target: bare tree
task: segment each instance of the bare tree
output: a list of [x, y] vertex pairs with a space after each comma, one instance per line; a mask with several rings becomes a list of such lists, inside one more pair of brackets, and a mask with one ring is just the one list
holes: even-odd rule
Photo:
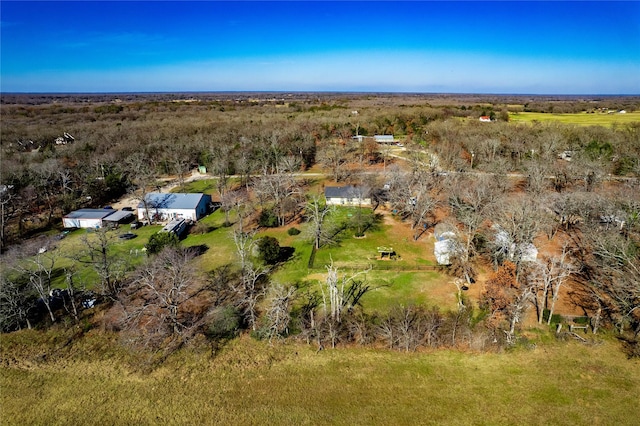
[[169, 343], [170, 349], [178, 347], [198, 329], [204, 310], [194, 301], [204, 288], [203, 282], [191, 264], [194, 255], [190, 250], [170, 248], [151, 258], [136, 271], [131, 281], [124, 290], [126, 295], [124, 316], [122, 321], [135, 343], [156, 348]]
[[314, 246], [317, 250], [324, 244], [331, 242], [331, 237], [325, 225], [326, 217], [332, 212], [332, 208], [325, 203], [322, 203], [320, 197], [316, 196], [312, 196], [311, 201], [307, 203], [306, 214], [307, 218], [311, 225], [310, 229], [313, 240]]
[[495, 205], [497, 211], [494, 217], [497, 223], [497, 233], [503, 233], [505, 241], [509, 247], [502, 247], [504, 252], [506, 249], [508, 259], [515, 263], [519, 275], [522, 262], [528, 250], [541, 229], [542, 215], [542, 211], [538, 204], [533, 200], [527, 197], [517, 198], [510, 197]]
[[361, 298], [370, 290], [370, 286], [366, 284], [366, 281], [358, 278], [361, 274], [366, 274], [370, 269], [359, 272], [351, 276], [346, 276], [340, 277], [338, 268], [333, 265], [333, 260], [331, 264], [326, 266], [327, 270], [327, 277], [324, 285], [321, 286], [324, 325], [326, 329], [332, 348], [337, 344], [342, 328], [342, 320], [344, 315], [351, 312], [355, 306], [359, 304]]
[[17, 209], [15, 207], [16, 194], [14, 193], [13, 189], [5, 185], [0, 185], [0, 253], [4, 251], [7, 243], [7, 225]]
[[[482, 296], [482, 304], [487, 308], [490, 313], [487, 321], [490, 327], [496, 330], [501, 329], [506, 335], [508, 343], [513, 343], [516, 325], [520, 322], [533, 297], [533, 286], [529, 283], [517, 280], [515, 263], [510, 262], [506, 262], [488, 278], [485, 290]], [[502, 325], [506, 322], [506, 326]]]
[[549, 174], [548, 169], [542, 161], [531, 160], [525, 164], [525, 168], [527, 175], [527, 191], [534, 196], [541, 196], [547, 189], [550, 185]]
[[271, 269], [267, 266], [256, 263], [252, 258], [253, 248], [255, 244], [254, 233], [249, 234], [236, 231], [233, 233], [236, 247], [236, 252], [240, 262], [240, 279], [238, 282], [230, 281], [231, 290], [236, 296], [236, 301], [237, 305], [242, 311], [251, 329], [255, 331], [257, 329], [258, 311], [258, 303], [264, 296], [266, 292], [268, 275]]
[[[532, 264], [527, 277], [528, 281], [533, 284], [534, 292], [534, 301], [537, 312], [538, 323], [541, 324], [543, 320], [543, 313], [547, 306], [549, 310], [547, 324], [550, 324], [557, 300], [559, 299], [560, 289], [564, 285], [571, 274], [575, 271], [575, 267], [569, 260], [568, 252], [565, 246], [560, 255], [544, 258]], [[550, 295], [551, 297], [551, 303], [548, 307], [548, 301]]]
[[328, 142], [324, 145], [319, 153], [319, 162], [331, 171], [332, 179], [337, 182], [340, 182], [345, 176], [345, 168], [348, 158], [348, 150], [346, 144], [339, 140], [333, 140]]
[[411, 229], [414, 230], [414, 240], [417, 240], [423, 233], [430, 223], [428, 218], [433, 216], [435, 209], [439, 204], [433, 193], [434, 183], [430, 174], [425, 173], [421, 166], [411, 174], [403, 173], [396, 169], [391, 171], [389, 182], [389, 200], [394, 210], [404, 218], [410, 221]]
[[299, 183], [296, 181], [294, 173], [299, 167], [299, 161], [295, 156], [282, 157], [276, 167], [274, 173], [268, 173], [269, 169], [265, 166], [263, 168], [263, 176], [254, 184], [254, 188], [258, 196], [261, 200], [271, 200], [278, 219], [278, 224], [281, 226], [287, 223], [287, 218], [295, 214], [302, 198], [302, 192]]
[[[452, 194], [449, 199], [449, 204], [453, 213], [462, 226], [460, 233], [461, 246], [456, 256], [462, 265], [470, 268], [471, 259], [475, 254], [476, 250], [474, 239], [484, 222], [488, 217], [504, 190], [497, 182], [489, 177], [482, 177], [475, 182], [470, 180], [452, 181], [450, 185]], [[468, 282], [471, 282], [472, 271], [468, 271], [464, 274]]]
[[276, 282], [270, 289], [270, 296], [268, 302], [268, 307], [265, 313], [266, 324], [266, 332], [270, 343], [275, 338], [281, 338], [289, 333], [289, 327], [291, 320], [291, 308], [296, 292], [295, 286], [286, 287]]
[[396, 322], [395, 326], [397, 331], [396, 333], [398, 347], [407, 352], [416, 350], [423, 342], [426, 330], [424, 318], [422, 310], [410, 305], [408, 306], [401, 306], [396, 312]]
[[129, 156], [126, 161], [126, 166], [131, 180], [137, 187], [138, 196], [144, 207], [145, 211], [145, 215], [149, 223], [153, 223], [153, 215], [150, 214], [150, 208], [148, 196], [148, 193], [152, 191], [155, 183], [155, 173], [149, 162], [149, 159], [142, 152], [136, 152]]
[[627, 238], [619, 232], [609, 230], [604, 232], [595, 227], [590, 229], [584, 228], [582, 240], [578, 240], [581, 266], [580, 277], [598, 298], [599, 303], [621, 332], [629, 325], [636, 335], [640, 334], [640, 255], [637, 249], [637, 241]]
[[0, 330], [5, 331], [20, 330], [25, 326], [31, 330], [31, 323], [29, 317], [29, 312], [32, 306], [29, 286], [18, 277], [12, 277], [9, 271], [4, 267], [0, 274]]
[[35, 243], [27, 244], [13, 250], [8, 255], [14, 258], [9, 261], [9, 267], [18, 274], [24, 277], [32, 291], [36, 293], [40, 300], [44, 305], [52, 322], [56, 322], [56, 318], [53, 309], [51, 295], [53, 288], [53, 279], [56, 268], [58, 257], [55, 251], [47, 249], [46, 242], [43, 246], [41, 241], [36, 241]]
[[217, 178], [216, 183], [216, 188], [221, 198], [223, 198], [229, 188], [229, 174], [231, 147], [226, 141], [220, 141], [220, 140], [210, 147], [210, 168], [213, 175]]
[[84, 247], [73, 259], [77, 262], [91, 266], [98, 275], [100, 282], [99, 293], [113, 301], [118, 300], [118, 296], [123, 285], [125, 276], [130, 268], [126, 256], [119, 255], [115, 250], [115, 244], [117, 237], [115, 233], [104, 227], [82, 236], [82, 240]]

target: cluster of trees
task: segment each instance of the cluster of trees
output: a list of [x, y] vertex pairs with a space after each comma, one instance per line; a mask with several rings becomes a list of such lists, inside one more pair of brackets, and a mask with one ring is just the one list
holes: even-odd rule
[[[531, 126], [456, 120], [450, 117], [488, 113], [486, 105], [436, 107], [418, 102], [381, 112], [362, 99], [357, 115], [346, 101], [329, 96], [327, 104], [310, 98], [287, 101], [218, 100], [204, 99], [194, 103], [136, 99], [111, 107], [77, 104], [64, 109], [46, 105], [28, 107], [3, 104], [3, 166], [1, 172], [2, 248], [27, 237], [33, 229], [47, 229], [61, 213], [83, 206], [99, 206], [128, 192], [138, 191], [140, 197], [157, 187], [156, 178], [171, 174], [182, 180], [196, 165], [204, 165], [216, 179], [218, 196], [229, 225], [232, 212], [237, 218], [233, 232], [237, 261], [204, 275], [193, 265], [199, 252], [161, 243], [135, 268], [113, 250], [113, 234], [100, 230], [85, 238], [82, 251], [69, 262], [37, 240], [12, 248], [3, 257], [0, 322], [4, 331], [28, 327], [44, 318], [56, 323], [61, 311], [76, 319], [86, 297], [73, 265], [89, 265], [100, 279], [94, 293], [112, 306], [106, 318], [133, 345], [176, 348], [200, 332], [219, 340], [230, 337], [243, 328], [271, 340], [294, 334], [323, 348], [343, 342], [380, 343], [403, 350], [444, 345], [481, 345], [491, 341], [511, 341], [527, 309], [534, 308], [539, 322], [550, 322], [562, 288], [570, 283], [586, 312], [594, 315], [594, 329], [605, 323], [640, 334], [640, 198], [636, 177], [640, 174], [639, 125], [609, 128], [538, 124]], [[303, 217], [316, 250], [331, 242], [335, 230], [325, 221], [331, 210], [317, 198], [307, 197], [305, 183], [295, 175], [319, 163], [333, 180], [376, 189], [373, 199], [389, 205], [409, 226], [418, 240], [439, 221], [449, 222], [454, 233], [450, 271], [459, 289], [474, 282], [482, 265], [494, 266], [478, 310], [459, 292], [458, 310], [450, 312], [405, 305], [383, 314], [365, 312], [358, 302], [371, 288], [362, 273], [347, 278], [330, 264], [320, 294], [305, 294], [293, 284], [270, 283], [271, 272], [283, 256], [275, 240], [255, 239], [255, 226], [283, 226]], [[394, 133], [406, 136], [408, 167], [398, 167], [386, 146], [352, 140], [354, 134]], [[527, 260], [527, 248], [544, 238], [561, 248], [532, 262]], [[74, 143], [58, 146], [51, 142], [66, 131], [74, 135]], [[371, 223], [370, 214], [352, 218], [359, 233]], [[64, 275], [65, 291], [52, 288], [53, 279]], [[381, 164], [381, 173], [361, 173], [370, 164]], [[556, 156], [569, 151], [571, 162]], [[30, 139], [38, 148], [23, 148]], [[610, 181], [611, 175], [626, 177], [620, 181]], [[230, 176], [238, 176], [239, 184], [231, 184]]]

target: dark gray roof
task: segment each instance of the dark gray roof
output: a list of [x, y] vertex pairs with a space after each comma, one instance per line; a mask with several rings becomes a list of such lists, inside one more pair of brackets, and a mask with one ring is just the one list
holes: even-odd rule
[[114, 222], [118, 222], [129, 217], [133, 215], [132, 212], [128, 211], [115, 211], [114, 213], [104, 218], [105, 221]]
[[[202, 193], [148, 193], [145, 198], [149, 208], [160, 209], [195, 209], [201, 201], [204, 196], [210, 199], [210, 196]], [[137, 206], [143, 209], [144, 205], [141, 201]]]
[[113, 209], [78, 209], [80, 210], [73, 211], [64, 216], [65, 218], [74, 219], [103, 219], [117, 211]]
[[369, 188], [363, 186], [361, 187], [356, 187], [349, 185], [350, 186], [338, 187], [325, 187], [325, 198], [363, 198], [369, 196]]

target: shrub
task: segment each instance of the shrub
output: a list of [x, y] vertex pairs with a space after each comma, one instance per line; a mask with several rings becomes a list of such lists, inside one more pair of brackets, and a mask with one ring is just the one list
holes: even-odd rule
[[266, 236], [258, 240], [258, 249], [260, 257], [266, 264], [273, 264], [277, 263], [280, 257], [280, 246], [278, 241], [275, 237]]
[[209, 225], [206, 224], [201, 221], [198, 221], [192, 228], [190, 233], [202, 235], [208, 233], [210, 229], [209, 230]]
[[274, 210], [263, 210], [260, 215], [258, 221], [260, 226], [267, 227], [277, 227], [278, 225], [278, 220], [277, 215], [272, 211]]
[[241, 325], [241, 314], [232, 306], [225, 306], [219, 308], [213, 312], [211, 321], [205, 333], [208, 338], [215, 340], [232, 339], [238, 335]]
[[166, 247], [174, 247], [178, 245], [179, 241], [178, 237], [175, 233], [169, 232], [158, 232], [151, 235], [148, 242], [145, 246], [148, 254], [155, 254], [159, 253]]
[[291, 236], [299, 235], [301, 232], [300, 230], [294, 227], [287, 229], [287, 234]]
[[[551, 318], [551, 324], [559, 324], [563, 322], [563, 318], [561, 315], [557, 314], [553, 314]], [[543, 321], [548, 321], [550, 311], [548, 309], [544, 309], [543, 314]]]

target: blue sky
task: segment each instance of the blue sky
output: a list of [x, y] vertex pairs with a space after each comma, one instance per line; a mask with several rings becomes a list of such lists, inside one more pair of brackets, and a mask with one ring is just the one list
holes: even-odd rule
[[395, 2], [369, 1], [194, 2], [16, 1], [0, 1], [0, 90], [7, 92], [263, 91], [378, 91], [475, 93], [592, 94], [640, 94], [640, 2], [472, 1], [417, 1]]

